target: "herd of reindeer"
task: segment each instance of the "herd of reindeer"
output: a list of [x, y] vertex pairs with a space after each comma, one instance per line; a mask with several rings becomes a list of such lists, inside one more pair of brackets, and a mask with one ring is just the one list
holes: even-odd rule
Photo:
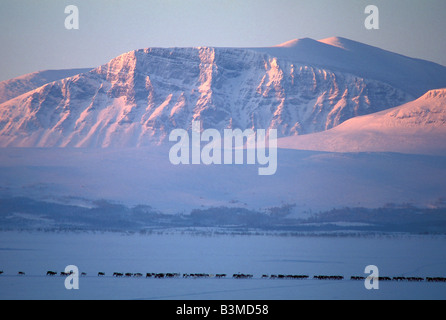
[[[153, 278], [157, 279], [172, 278], [191, 278], [195, 279], [204, 278], [227, 278], [228, 274], [215, 274], [215, 275], [204, 273], [178, 274], [180, 273], [146, 273], [145, 278]], [[400, 276], [398, 277], [377, 277], [376, 279], [380, 281], [394, 281], [423, 282], [423, 281], [430, 282], [446, 282], [446, 277], [404, 277]], [[310, 276], [306, 275], [293, 275], [275, 274], [271, 275], [263, 274], [260, 279], [296, 279], [300, 280], [311, 279]], [[128, 278], [140, 278], [145, 276], [141, 273], [126, 273], [114, 272], [113, 277], [119, 278], [123, 277]], [[336, 275], [329, 276], [327, 275], [315, 275], [312, 279], [320, 280], [344, 280], [344, 276]], [[251, 279], [255, 277], [251, 274], [236, 273], [232, 275], [232, 279]], [[61, 276], [69, 276], [73, 274], [72, 272], [68, 273], [64, 272], [47, 271], [46, 276], [57, 276], [58, 274]], [[350, 280], [362, 281], [366, 280], [366, 277], [360, 276], [351, 276]], [[106, 276], [105, 272], [98, 272], [97, 276], [102, 277]], [[16, 274], [20, 276], [25, 276], [25, 272], [20, 271]], [[85, 277], [88, 274], [82, 271], [81, 276]], [[2, 275], [4, 271], [0, 271], [0, 275]]]

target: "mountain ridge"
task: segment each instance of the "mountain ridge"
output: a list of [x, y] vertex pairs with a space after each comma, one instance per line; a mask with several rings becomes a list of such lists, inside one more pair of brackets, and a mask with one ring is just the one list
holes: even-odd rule
[[30, 73], [22, 75], [21, 76], [3, 81], [0, 82], [0, 104], [45, 85], [54, 81], [60, 80], [69, 77], [82, 73], [88, 72], [92, 68], [77, 68], [75, 69], [45, 70]]

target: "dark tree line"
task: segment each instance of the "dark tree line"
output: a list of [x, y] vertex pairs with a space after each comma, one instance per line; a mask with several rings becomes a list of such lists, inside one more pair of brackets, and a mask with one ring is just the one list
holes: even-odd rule
[[242, 207], [215, 207], [193, 210], [188, 214], [165, 214], [147, 205], [141, 205], [130, 207], [105, 201], [93, 201], [89, 207], [39, 201], [25, 198], [0, 199], [0, 229], [7, 230], [31, 230], [100, 231], [141, 232], [154, 229], [218, 227], [228, 231], [241, 231], [251, 229], [267, 231], [296, 232], [319, 232], [323, 231], [332, 232], [354, 231], [365, 232], [402, 232], [417, 233], [446, 234], [446, 208], [424, 209], [406, 205], [402, 206], [390, 205], [375, 209], [363, 208], [340, 208], [314, 214], [308, 218], [300, 218], [294, 204], [287, 204], [262, 210], [252, 210]]

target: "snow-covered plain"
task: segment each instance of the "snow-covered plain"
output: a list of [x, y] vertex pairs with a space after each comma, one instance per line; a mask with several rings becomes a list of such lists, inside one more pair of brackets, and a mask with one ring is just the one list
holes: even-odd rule
[[[165, 300], [226, 299], [230, 300], [287, 299], [446, 299], [446, 283], [410, 282], [380, 282], [380, 290], [366, 290], [363, 281], [353, 281], [349, 279], [351, 275], [364, 276], [364, 267], [371, 264], [378, 266], [381, 276], [445, 276], [446, 265], [445, 238], [428, 236], [323, 237], [232, 236], [225, 235], [201, 236], [186, 234], [154, 234], [150, 235], [109, 233], [54, 233], [2, 232], [0, 236], [0, 269], [5, 272], [0, 277], [0, 299], [161, 299]], [[113, 272], [160, 272], [228, 274], [228, 278], [185, 279], [181, 277], [174, 279], [118, 278], [112, 276]], [[65, 276], [46, 277], [47, 270], [62, 272], [67, 265], [75, 265], [88, 275], [79, 279], [79, 290], [66, 290], [64, 284]], [[309, 280], [287, 280], [261, 279], [262, 274], [287, 274], [326, 275], [342, 275], [346, 279], [338, 281]], [[241, 280], [232, 279], [231, 275], [238, 272], [254, 274], [254, 278]], [[98, 277], [97, 272], [105, 272], [105, 277]], [[17, 271], [23, 271], [26, 275], [18, 276]]]

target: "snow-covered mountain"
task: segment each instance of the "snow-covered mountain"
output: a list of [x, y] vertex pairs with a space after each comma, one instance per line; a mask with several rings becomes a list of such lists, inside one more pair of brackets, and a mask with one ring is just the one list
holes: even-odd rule
[[84, 68], [82, 69], [75, 69], [53, 70], [47, 70], [35, 72], [28, 74], [23, 75], [19, 77], [4, 81], [0, 82], [0, 103], [7, 101], [40, 87], [51, 82], [73, 76], [78, 74], [87, 72], [91, 70], [91, 68]]
[[446, 89], [431, 90], [415, 101], [387, 110], [351, 119], [333, 129], [323, 132], [295, 137], [286, 137], [278, 140], [279, 146], [287, 148], [336, 152], [392, 152], [432, 154], [446, 155]]
[[245, 128], [259, 129], [276, 128], [281, 137], [324, 131], [334, 127], [353, 117], [369, 114], [400, 105], [414, 99], [427, 90], [446, 86], [446, 68], [429, 62], [409, 58], [342, 38], [332, 38], [319, 41], [308, 39], [296, 40], [272, 48], [150, 48], [128, 52], [91, 71], [50, 83], [0, 104], [0, 146], [45, 147], [59, 146], [94, 147], [124, 146], [131, 147], [163, 142], [173, 128], [189, 129], [193, 120], [201, 120], [204, 129]]

